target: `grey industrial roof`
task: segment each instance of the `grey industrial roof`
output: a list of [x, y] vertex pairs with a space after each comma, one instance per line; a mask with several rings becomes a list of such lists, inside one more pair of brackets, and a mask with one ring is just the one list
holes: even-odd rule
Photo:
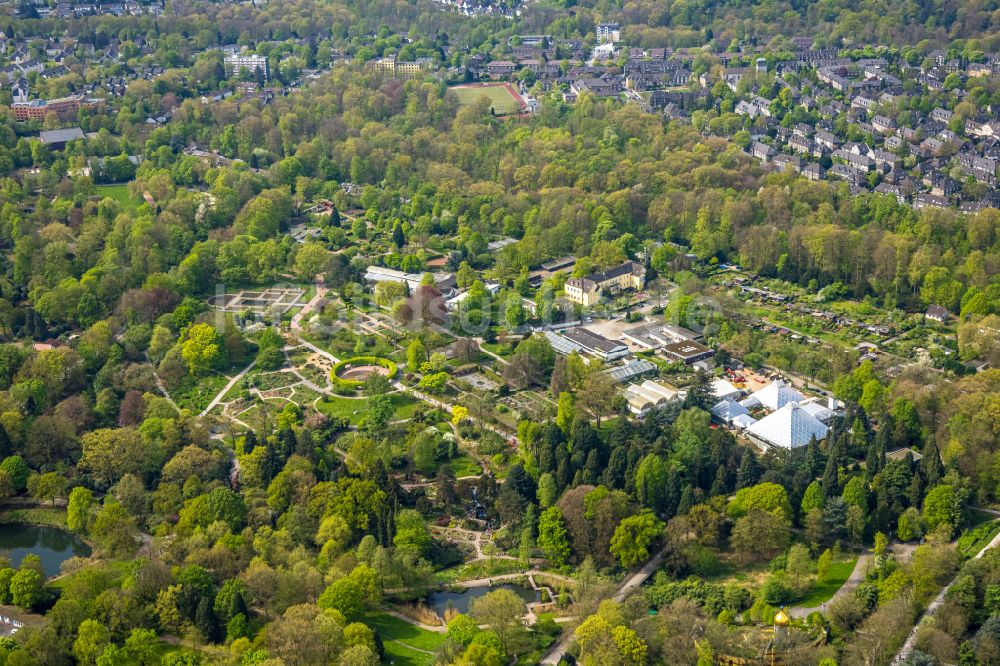
[[48, 144], [65, 142], [84, 138], [84, 134], [81, 128], [76, 127], [62, 129], [41, 131], [39, 137], [42, 142]]
[[623, 383], [633, 378], [652, 371], [656, 370], [657, 366], [651, 362], [645, 359], [636, 359], [621, 365], [606, 369], [604, 372], [617, 382]]

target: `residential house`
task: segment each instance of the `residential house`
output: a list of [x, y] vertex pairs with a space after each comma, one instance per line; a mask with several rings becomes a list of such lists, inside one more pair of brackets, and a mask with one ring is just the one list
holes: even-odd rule
[[895, 132], [896, 128], [896, 124], [894, 120], [885, 116], [875, 115], [872, 120], [872, 126], [879, 132], [883, 134], [891, 134]]
[[751, 150], [751, 154], [755, 157], [762, 160], [767, 161], [777, 153], [774, 148], [766, 144], [764, 144], [758, 141], [753, 143]]
[[808, 180], [815, 181], [821, 180], [826, 176], [826, 171], [819, 163], [811, 163], [802, 168], [801, 172]]
[[947, 309], [939, 305], [933, 304], [928, 307], [925, 316], [926, 318], [941, 323], [946, 323], [949, 317], [949, 313]]

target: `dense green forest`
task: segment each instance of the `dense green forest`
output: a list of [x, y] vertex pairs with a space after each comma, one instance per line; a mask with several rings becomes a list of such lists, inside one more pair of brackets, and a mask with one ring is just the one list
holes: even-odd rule
[[[132, 80], [112, 113], [80, 111], [85, 138], [56, 151], [35, 138], [62, 121], [0, 122], [0, 517], [3, 523], [47, 525], [72, 532], [93, 554], [66, 559], [54, 576], [35, 557], [0, 562], [1, 613], [25, 622], [12, 637], [0, 638], [0, 665], [91, 665], [535, 664], [571, 636], [565, 664], [717, 664], [722, 656], [751, 657], [761, 628], [774, 633], [778, 608], [800, 609], [790, 626], [809, 642], [788, 664], [887, 664], [938, 591], [954, 580], [935, 619], [920, 630], [908, 664], [993, 664], [1000, 654], [1000, 562], [992, 543], [1000, 497], [1000, 279], [1000, 210], [915, 209], [874, 193], [852, 196], [846, 184], [764, 171], [713, 104], [733, 104], [729, 89], [715, 88], [691, 122], [673, 121], [619, 101], [582, 95], [571, 105], [553, 91], [531, 117], [497, 118], [486, 100], [464, 106], [439, 78], [397, 79], [374, 75], [364, 61], [398, 51], [452, 66], [529, 31], [590, 40], [597, 21], [620, 20], [637, 46], [781, 46], [796, 35], [813, 36], [817, 47], [882, 43], [918, 60], [934, 48], [995, 51], [994, 10], [986, 3], [532, 3], [519, 19], [469, 19], [420, 2], [322, 3], [301, 0], [263, 5], [174, 2], [165, 16], [0, 20], [5, 35], [28, 39], [67, 33], [100, 50], [112, 40], [166, 69], [159, 77]], [[699, 329], [719, 362], [716, 375], [661, 361], [653, 373], [684, 386], [683, 398], [636, 420], [600, 360], [557, 354], [546, 336], [526, 329], [555, 307], [569, 274], [548, 275], [532, 287], [530, 271], [566, 254], [577, 257], [574, 278], [636, 260], [669, 299], [648, 316]], [[900, 326], [937, 304], [956, 316], [950, 327], [920, 324], [945, 360], [862, 363], [855, 345], [812, 345], [771, 334], [734, 290], [716, 289], [719, 265], [732, 264], [823, 305], [817, 293]], [[843, 402], [825, 438], [792, 450], [759, 452], [739, 433], [712, 420], [712, 380], [726, 366], [803, 376], [800, 386]], [[229, 86], [218, 45], [251, 44], [278, 64], [283, 84], [348, 54], [311, 83], [272, 100], [201, 98]], [[423, 603], [448, 586], [484, 580], [547, 588], [549, 605], [526, 622], [524, 599], [503, 588], [434, 615]], [[468, 297], [449, 312], [434, 279], [368, 289], [364, 273], [372, 265], [418, 274], [447, 269]], [[302, 297], [284, 313], [252, 311], [260, 291], [277, 284]], [[627, 576], [655, 556], [656, 572], [639, 591], [615, 598]], [[39, 82], [49, 96], [67, 94], [86, 74]], [[216, 299], [242, 291], [256, 295], [227, 312]], [[971, 96], [985, 110], [998, 93], [985, 84]], [[954, 359], [988, 361], [994, 368], [976, 374]], [[868, 567], [839, 595], [857, 563]], [[367, 367], [362, 381], [336, 374]], [[925, 111], [947, 95], [914, 101]], [[315, 232], [296, 241], [293, 224]]]

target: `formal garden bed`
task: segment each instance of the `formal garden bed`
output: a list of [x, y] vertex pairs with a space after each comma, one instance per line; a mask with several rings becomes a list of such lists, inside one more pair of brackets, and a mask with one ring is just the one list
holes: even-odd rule
[[394, 378], [398, 373], [398, 367], [396, 363], [386, 358], [375, 356], [358, 356], [342, 360], [334, 365], [330, 372], [330, 379], [337, 388], [345, 390], [356, 390], [362, 387], [369, 376], [376, 373], [381, 374], [390, 379]]

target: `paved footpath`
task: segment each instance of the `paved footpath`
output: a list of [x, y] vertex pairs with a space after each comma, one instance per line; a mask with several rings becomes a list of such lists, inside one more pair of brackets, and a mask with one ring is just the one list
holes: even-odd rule
[[[661, 550], [641, 568], [626, 578], [619, 586], [612, 598], [617, 602], [621, 602], [633, 591], [642, 585], [661, 565], [665, 550]], [[575, 639], [572, 632], [566, 630], [562, 637], [542, 660], [541, 663], [552, 666], [558, 664], [565, 655]]]
[[[933, 617], [943, 603], [947, 593], [957, 579], [957, 575], [948, 585], [944, 587], [928, 606], [923, 616], [911, 630], [905, 642], [899, 652], [891, 663], [895, 666], [902, 664], [909, 658], [915, 648], [916, 641], [920, 626], [928, 619]], [[973, 559], [979, 559], [989, 550], [1000, 544], [1000, 532], [986, 546], [977, 553]]]
[[825, 613], [828, 605], [836, 599], [851, 593], [864, 581], [868, 574], [871, 562], [871, 552], [864, 552], [858, 558], [854, 568], [848, 578], [829, 600], [817, 606], [811, 607], [804, 607], [798, 606], [790, 608], [788, 612], [793, 618], [804, 619], [811, 613], [817, 611]]

